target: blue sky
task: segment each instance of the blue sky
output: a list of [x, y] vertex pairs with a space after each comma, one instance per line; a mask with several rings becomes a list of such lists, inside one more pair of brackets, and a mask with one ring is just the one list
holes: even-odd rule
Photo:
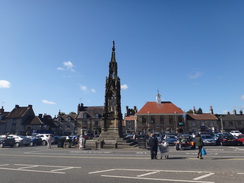
[[77, 111], [77, 104], [82, 103], [87, 106], [104, 106], [105, 82], [112, 49], [112, 41], [115, 40], [116, 52], [116, 59], [118, 63], [118, 74], [122, 83], [121, 100], [123, 114], [127, 105], [131, 108], [136, 105], [140, 109], [148, 101], [154, 101], [158, 89], [164, 101], [170, 101], [185, 111], [194, 108], [202, 108], [204, 112], [209, 112], [209, 108], [213, 105], [214, 113], [225, 113], [234, 109], [238, 111], [244, 108], [244, 87], [243, 83], [244, 53], [244, 1], [240, 0], [231, 1], [227, 0], [153, 0], [47, 0], [37, 1], [29, 0], [0, 0], [0, 20], [1, 24], [0, 35], [0, 101], [6, 111], [11, 111], [16, 104], [22, 106], [33, 105], [35, 114], [46, 113], [53, 116], [57, 114], [59, 110], [66, 113]]

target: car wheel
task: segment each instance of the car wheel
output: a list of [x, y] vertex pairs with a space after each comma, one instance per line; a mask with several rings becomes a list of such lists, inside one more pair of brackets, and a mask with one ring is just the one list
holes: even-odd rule
[[47, 145], [47, 143], [44, 139], [44, 141], [42, 141], [42, 145]]
[[33, 142], [30, 142], [30, 146], [33, 146], [34, 145]]
[[3, 148], [5, 146], [2, 144], [0, 144], [0, 148]]

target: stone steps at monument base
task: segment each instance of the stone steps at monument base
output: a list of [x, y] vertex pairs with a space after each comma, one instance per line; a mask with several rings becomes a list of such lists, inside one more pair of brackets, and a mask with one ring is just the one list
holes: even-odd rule
[[[107, 149], [112, 148], [137, 148], [137, 144], [136, 144], [132, 142], [128, 142], [122, 138], [116, 139], [118, 140], [112, 139], [103, 139], [104, 141], [105, 142], [101, 145], [100, 143], [102, 142], [98, 139], [100, 138], [94, 138], [96, 139], [86, 140], [86, 149], [90, 149], [103, 148]], [[117, 141], [117, 145], [116, 143]]]

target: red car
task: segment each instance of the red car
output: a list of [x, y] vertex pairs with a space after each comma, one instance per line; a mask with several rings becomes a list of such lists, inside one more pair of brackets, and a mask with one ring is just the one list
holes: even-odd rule
[[244, 134], [239, 135], [237, 138], [238, 143], [239, 141], [239, 145], [244, 145]]

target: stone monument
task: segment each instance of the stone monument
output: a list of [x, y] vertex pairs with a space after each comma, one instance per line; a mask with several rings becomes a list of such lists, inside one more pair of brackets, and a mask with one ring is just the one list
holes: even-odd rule
[[110, 145], [117, 147], [118, 142], [119, 138], [121, 141], [122, 135], [122, 123], [121, 102], [121, 96], [120, 92], [121, 88], [120, 79], [118, 76], [117, 68], [117, 64], [115, 56], [115, 42], [113, 41], [111, 60], [109, 64], [109, 74], [107, 78], [106, 76], [105, 93], [104, 114], [103, 113], [104, 122], [104, 126], [100, 135], [99, 140], [103, 141], [104, 147]]

